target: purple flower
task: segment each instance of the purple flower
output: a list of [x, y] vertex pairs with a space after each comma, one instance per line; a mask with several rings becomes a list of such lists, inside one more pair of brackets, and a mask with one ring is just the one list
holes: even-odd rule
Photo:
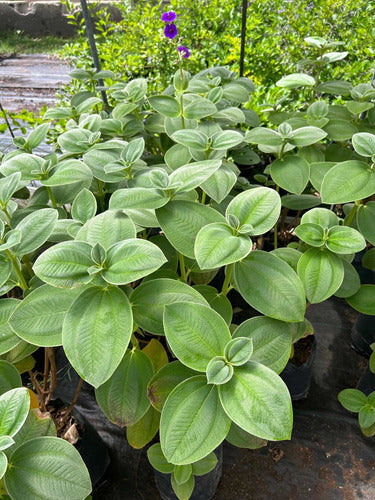
[[178, 46], [178, 50], [182, 55], [185, 59], [189, 58], [190, 54], [190, 51], [184, 46]]
[[177, 17], [174, 11], [169, 11], [171, 12], [164, 12], [161, 17], [161, 20], [164, 22], [169, 23], [173, 22], [176, 18]]
[[171, 23], [172, 24], [167, 24], [164, 30], [164, 34], [167, 38], [172, 39], [176, 37], [178, 33], [178, 32], [177, 28], [175, 24]]

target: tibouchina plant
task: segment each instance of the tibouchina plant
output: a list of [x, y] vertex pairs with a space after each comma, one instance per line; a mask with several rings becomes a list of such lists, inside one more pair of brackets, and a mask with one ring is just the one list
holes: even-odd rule
[[[370, 218], [375, 190], [375, 174], [371, 159], [375, 154], [375, 139], [371, 111], [375, 93], [367, 85], [353, 88], [348, 84], [326, 82], [325, 92], [351, 95], [351, 101], [334, 105], [318, 85], [319, 99], [306, 110], [282, 117], [277, 129], [260, 127], [259, 117], [245, 106], [254, 87], [251, 81], [221, 68], [208, 69], [192, 77], [181, 65], [164, 94], [148, 95], [146, 79], [119, 82], [108, 89], [111, 107], [104, 110], [98, 97], [81, 93], [74, 95], [69, 108], [50, 109], [45, 118], [65, 121], [63, 132], [56, 138], [56, 152], [43, 157], [32, 152], [47, 135], [47, 124], [38, 127], [26, 138], [16, 141], [18, 149], [4, 156], [0, 166], [1, 264], [0, 339], [0, 355], [6, 364], [30, 373], [32, 384], [39, 394], [41, 409], [49, 409], [42, 378], [33, 369], [32, 353], [40, 346], [46, 350], [45, 376], [52, 392], [55, 376], [54, 352], [60, 345], [79, 376], [94, 387], [98, 404], [111, 422], [127, 428], [128, 442], [137, 449], [147, 445], [159, 432], [160, 442], [149, 449], [149, 461], [159, 471], [171, 474], [172, 485], [179, 498], [189, 498], [194, 486], [194, 477], [209, 472], [216, 464], [213, 452], [225, 439], [236, 446], [254, 448], [265, 445], [265, 441], [290, 439], [292, 428], [292, 409], [289, 391], [279, 376], [291, 355], [292, 344], [312, 330], [305, 318], [306, 301], [316, 304], [336, 293], [362, 312], [373, 311], [373, 285], [361, 285], [351, 261], [354, 254], [375, 240]], [[87, 474], [71, 447], [55, 438], [43, 437], [48, 431], [38, 428], [36, 437], [51, 446], [52, 455], [83, 477], [74, 482], [56, 473], [60, 465], [39, 461], [46, 473], [42, 482], [38, 470], [29, 465], [27, 483], [37, 485], [40, 496], [56, 491], [60, 498], [85, 499]], [[8, 457], [4, 485], [13, 500], [25, 500], [24, 469], [13, 465], [29, 461], [28, 449], [35, 447], [25, 432], [25, 443]], [[259, 314], [234, 325], [230, 290], [235, 289]], [[262, 173], [250, 174], [250, 181], [240, 176], [238, 165], [261, 165], [261, 158], [249, 144], [257, 144], [265, 159], [274, 154], [277, 159]], [[369, 111], [366, 118], [359, 122], [358, 105], [362, 113], [365, 104]], [[177, 44], [180, 63], [189, 50]], [[34, 180], [40, 184], [36, 190], [25, 189]], [[9, 418], [17, 420], [18, 411], [15, 405]]]

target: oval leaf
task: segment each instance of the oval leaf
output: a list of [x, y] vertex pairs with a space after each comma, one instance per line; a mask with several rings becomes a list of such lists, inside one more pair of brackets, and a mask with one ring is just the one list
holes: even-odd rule
[[179, 465], [189, 464], [205, 457], [223, 441], [229, 429], [230, 421], [221, 406], [217, 387], [213, 385], [207, 385], [205, 376], [195, 376], [179, 384], [170, 394], [163, 408], [160, 425], [160, 438], [162, 451], [169, 462]]
[[262, 251], [256, 250], [248, 255], [243, 261], [235, 263], [234, 268], [234, 282], [237, 289], [248, 303], [257, 310], [266, 315], [283, 321], [294, 322], [302, 321], [304, 317], [305, 307], [305, 293], [301, 280], [289, 265], [274, 255]]
[[91, 287], [84, 291], [73, 303], [66, 315], [63, 327], [62, 339], [66, 355], [74, 368], [81, 377], [95, 387], [99, 386], [109, 379], [121, 361], [129, 343], [133, 328], [133, 318], [130, 303], [124, 292], [115, 286], [108, 286], [107, 288]]

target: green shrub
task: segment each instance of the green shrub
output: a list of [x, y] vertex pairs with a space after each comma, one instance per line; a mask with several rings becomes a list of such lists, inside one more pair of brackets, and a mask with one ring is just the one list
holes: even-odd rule
[[[249, 3], [247, 19], [247, 38], [245, 60], [245, 75], [253, 79], [256, 83], [269, 85], [276, 82], [286, 72], [290, 72], [297, 62], [306, 57], [306, 47], [304, 37], [315, 35], [342, 42], [342, 49], [349, 52], [348, 63], [325, 68], [324, 79], [348, 77], [355, 83], [366, 80], [371, 69], [374, 50], [367, 42], [369, 35], [373, 34], [375, 29], [371, 24], [371, 5], [363, 0], [318, 0], [314, 2], [277, 0], [256, 0]], [[124, 0], [119, 4], [125, 18], [116, 25], [112, 24], [106, 9], [97, 11], [97, 40], [103, 68], [112, 70], [126, 78], [147, 77], [152, 87], [160, 90], [170, 81], [170, 77], [174, 72], [174, 63], [170, 48], [163, 35], [160, 13], [164, 9], [162, 1], [152, 2], [140, 0], [133, 5], [130, 0]], [[239, 70], [241, 21], [241, 0], [230, 0], [223, 2], [216, 0], [201, 0], [195, 3], [188, 0], [171, 0], [170, 5], [178, 16], [179, 32], [192, 50], [187, 69], [193, 73], [213, 65], [224, 65], [235, 71]], [[67, 56], [79, 67], [92, 66], [89, 45], [77, 12], [70, 18], [80, 26], [80, 36], [78, 41], [64, 45], [62, 53]]]

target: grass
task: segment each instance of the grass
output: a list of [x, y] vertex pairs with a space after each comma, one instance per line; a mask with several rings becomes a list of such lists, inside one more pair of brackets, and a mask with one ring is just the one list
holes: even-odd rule
[[4, 33], [0, 33], [0, 58], [25, 54], [31, 54], [36, 53], [52, 55], [57, 54], [63, 43], [74, 40], [74, 38], [63, 38], [52, 35], [40, 37], [27, 35], [19, 31], [9, 31]]

